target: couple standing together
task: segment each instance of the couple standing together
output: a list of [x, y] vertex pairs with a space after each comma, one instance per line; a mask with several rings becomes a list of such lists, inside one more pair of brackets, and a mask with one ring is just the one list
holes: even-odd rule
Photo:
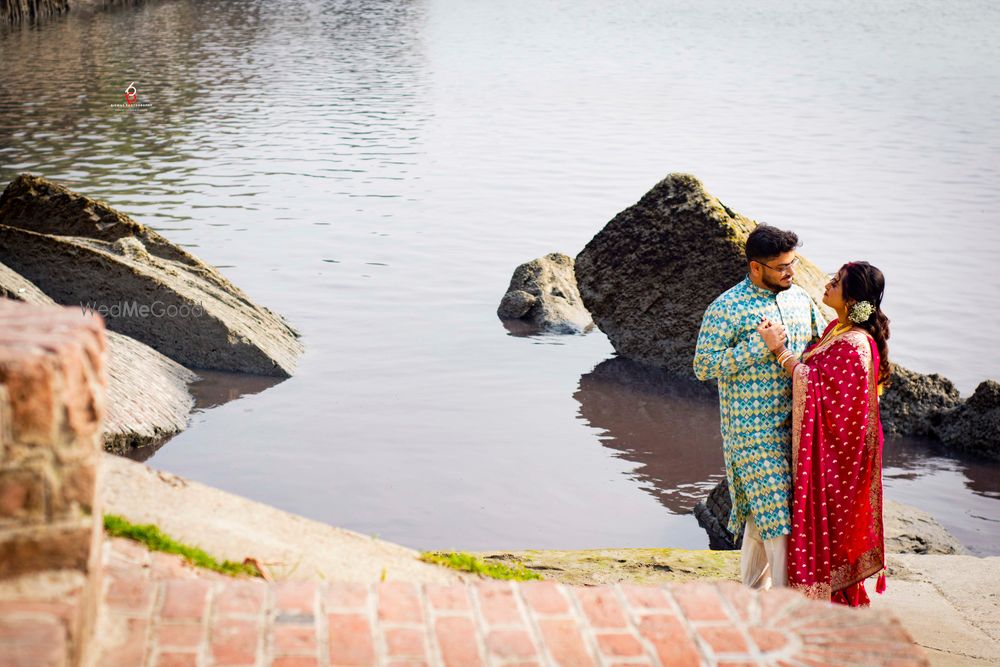
[[748, 277], [715, 299], [706, 310], [697, 341], [694, 368], [697, 378], [718, 380], [724, 455], [732, 506], [728, 528], [734, 535], [743, 534], [741, 572], [744, 584], [752, 587], [793, 586], [810, 596], [859, 607], [869, 604], [863, 581], [881, 571], [876, 590], [885, 590], [881, 461], [883, 439], [878, 398], [890, 375], [887, 347], [889, 321], [880, 309], [885, 284], [881, 271], [866, 262], [848, 262], [828, 281], [822, 301], [838, 313], [830, 324], [806, 292], [792, 282], [798, 260], [794, 251], [799, 244], [797, 234], [761, 224], [749, 235], [746, 245]]

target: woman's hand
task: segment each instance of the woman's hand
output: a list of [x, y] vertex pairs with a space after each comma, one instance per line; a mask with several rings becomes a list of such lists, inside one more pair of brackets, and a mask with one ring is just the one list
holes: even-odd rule
[[778, 354], [783, 347], [787, 339], [787, 332], [784, 326], [780, 324], [773, 323], [766, 318], [763, 318], [757, 327], [757, 331], [762, 337], [769, 350], [774, 354]]

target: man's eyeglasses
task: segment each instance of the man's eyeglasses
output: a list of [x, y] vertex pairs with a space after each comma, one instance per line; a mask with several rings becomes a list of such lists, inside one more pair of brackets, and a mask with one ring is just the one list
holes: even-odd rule
[[758, 260], [754, 260], [761, 265], [784, 274], [791, 274], [797, 267], [800, 261], [798, 257], [797, 257], [790, 262], [776, 266], [771, 266]]

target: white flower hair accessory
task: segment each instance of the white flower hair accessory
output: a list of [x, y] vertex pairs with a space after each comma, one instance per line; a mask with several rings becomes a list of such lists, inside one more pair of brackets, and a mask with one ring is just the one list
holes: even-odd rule
[[876, 311], [874, 307], [869, 301], [861, 301], [855, 303], [851, 308], [848, 316], [851, 321], [858, 324], [862, 323], [868, 320], [871, 315]]

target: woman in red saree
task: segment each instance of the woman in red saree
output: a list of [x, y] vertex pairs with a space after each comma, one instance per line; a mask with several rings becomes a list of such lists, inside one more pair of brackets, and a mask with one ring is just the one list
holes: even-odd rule
[[788, 585], [801, 590], [809, 596], [852, 606], [868, 606], [869, 600], [863, 581], [882, 571], [875, 590], [884, 591], [884, 544], [882, 502], [882, 457], [883, 435], [879, 412], [879, 396], [890, 375], [887, 345], [889, 320], [880, 309], [885, 279], [878, 269], [863, 261], [845, 264], [827, 283], [823, 301], [837, 312], [838, 318], [828, 325], [820, 341], [806, 349], [799, 360], [784, 348], [782, 326], [763, 322], [759, 332], [793, 380], [792, 449], [792, 531], [789, 542]]

